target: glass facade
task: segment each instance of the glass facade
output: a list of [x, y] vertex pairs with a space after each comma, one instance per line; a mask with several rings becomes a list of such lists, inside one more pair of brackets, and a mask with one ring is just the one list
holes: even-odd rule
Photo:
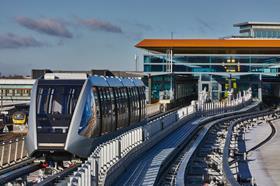
[[280, 38], [280, 31], [279, 29], [275, 30], [268, 30], [260, 29], [258, 30], [254, 30], [254, 37], [259, 38]]
[[[213, 99], [221, 99], [227, 96], [227, 92], [232, 88], [235, 92], [245, 90], [252, 86], [254, 95], [257, 95], [258, 85], [260, 78], [273, 78], [278, 77], [278, 72], [280, 60], [280, 56], [264, 55], [174, 55], [172, 61], [172, 72], [173, 76], [170, 75], [171, 64], [166, 55], [144, 55], [144, 73], [152, 75], [152, 88], [151, 95], [153, 99], [159, 99], [161, 90], [169, 90], [172, 84], [175, 86], [174, 78], [178, 75], [184, 75], [191, 79], [199, 80], [201, 83], [200, 88], [201, 90], [205, 88], [210, 92]], [[268, 95], [272, 88], [268, 86], [264, 86], [264, 92], [268, 93]], [[188, 87], [184, 86], [193, 93], [195, 91], [192, 85]], [[194, 86], [198, 87], [198, 83]]]
[[[192, 73], [190, 74], [211, 73], [216, 74], [227, 73], [256, 74], [262, 73], [267, 74], [274, 76], [278, 74], [279, 63], [280, 61], [280, 56], [234, 56], [230, 55], [220, 56], [178, 56], [173, 56], [173, 72], [178, 73]], [[160, 56], [148, 55], [144, 55], [144, 72], [170, 72], [169, 67], [170, 63], [164, 55]]]

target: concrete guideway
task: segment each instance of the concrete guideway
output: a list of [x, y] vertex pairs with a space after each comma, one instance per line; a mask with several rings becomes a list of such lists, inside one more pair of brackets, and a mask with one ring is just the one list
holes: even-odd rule
[[[206, 120], [201, 118], [200, 118], [193, 120], [189, 121], [181, 127], [174, 132], [170, 134], [152, 148], [140, 155], [138, 159], [128, 166], [127, 170], [122, 176], [118, 178], [117, 182], [113, 185], [153, 185], [156, 180], [161, 167], [167, 157], [171, 155], [174, 150], [189, 136], [193, 133], [196, 128], [201, 124], [201, 120]], [[251, 105], [240, 110], [244, 112], [257, 105], [255, 103]], [[220, 118], [224, 116], [224, 114], [220, 114]], [[234, 114], [234, 112], [226, 114]], [[215, 119], [218, 117], [216, 114]], [[211, 118], [210, 116], [206, 118]]]
[[[268, 185], [272, 186], [275, 185], [279, 185], [280, 181], [280, 155], [279, 157], [280, 151], [279, 147], [280, 145], [280, 133], [279, 135], [280, 127], [280, 119], [272, 121], [272, 123], [276, 129], [276, 133], [271, 140], [258, 149], [249, 153], [248, 156], [249, 162], [248, 162], [251, 173], [255, 180], [258, 185]], [[246, 135], [246, 146], [250, 147], [256, 145], [262, 140], [266, 139], [270, 134], [272, 128], [268, 125], [263, 124], [250, 131]]]
[[[116, 182], [130, 165], [137, 161], [137, 158], [162, 141], [179, 128], [181, 128], [187, 122], [193, 121], [193, 118], [200, 116], [208, 116], [212, 115], [211, 119], [204, 118], [199, 122], [206, 123], [218, 119], [219, 112], [222, 116], [235, 114], [233, 111], [239, 110], [247, 105], [252, 103], [252, 95], [250, 89], [248, 91], [244, 91], [244, 95], [238, 94], [237, 99], [228, 100], [225, 102], [214, 102], [206, 103], [202, 101], [192, 101], [191, 105], [182, 108], [172, 113], [170, 113], [154, 120], [150, 121], [145, 125], [126, 132], [123, 134], [107, 142], [101, 144], [94, 150], [90, 156], [80, 167], [77, 172], [75, 172], [66, 179], [60, 180], [60, 183], [66, 183], [87, 185], [89, 178], [93, 184], [100, 185], [112, 185], [112, 183]], [[160, 169], [164, 169], [162, 166]]]
[[[163, 140], [151, 149], [141, 155], [141, 157], [128, 167], [126, 171], [118, 180], [114, 185], [152, 185], [155, 181], [160, 168], [162, 163], [167, 156], [190, 134], [196, 127], [198, 123], [193, 121], [190, 121], [182, 127], [178, 129]], [[194, 120], [197, 121], [199, 120]]]

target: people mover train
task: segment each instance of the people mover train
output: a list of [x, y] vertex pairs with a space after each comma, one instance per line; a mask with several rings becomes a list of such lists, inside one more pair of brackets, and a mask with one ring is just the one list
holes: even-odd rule
[[32, 90], [28, 124], [29, 130], [26, 138], [26, 142], [28, 153], [32, 156], [38, 157], [45, 156], [67, 156], [71, 159], [73, 156], [86, 157], [91, 153], [91, 145], [97, 139], [118, 131], [134, 126], [145, 119], [145, 87], [142, 81], [138, 79], [111, 77], [94, 76], [83, 79], [49, 79], [43, 78], [36, 81]]

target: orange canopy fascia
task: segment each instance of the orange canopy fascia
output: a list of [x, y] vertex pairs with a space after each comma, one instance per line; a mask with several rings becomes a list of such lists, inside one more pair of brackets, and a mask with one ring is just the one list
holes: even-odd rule
[[274, 53], [280, 54], [280, 39], [144, 39], [134, 46], [134, 47], [145, 49], [156, 52], [162, 53], [166, 53], [166, 50], [172, 48], [174, 53], [242, 53], [253, 53], [276, 54]]

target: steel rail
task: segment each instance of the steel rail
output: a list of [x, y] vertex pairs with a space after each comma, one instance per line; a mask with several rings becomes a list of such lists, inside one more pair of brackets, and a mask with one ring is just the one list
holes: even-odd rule
[[0, 176], [0, 185], [3, 185], [8, 182], [12, 181], [20, 177], [35, 171], [40, 169], [40, 167], [41, 163], [37, 162], [36, 163], [32, 163], [28, 165], [22, 167], [9, 172], [7, 172], [4, 174]]
[[65, 169], [58, 173], [48, 177], [41, 182], [40, 182], [36, 184], [33, 185], [36, 186], [40, 186], [55, 185], [55, 183], [61, 179], [62, 179], [69, 175], [74, 171], [77, 170], [80, 165], [81, 164], [75, 164], [75, 165]]

